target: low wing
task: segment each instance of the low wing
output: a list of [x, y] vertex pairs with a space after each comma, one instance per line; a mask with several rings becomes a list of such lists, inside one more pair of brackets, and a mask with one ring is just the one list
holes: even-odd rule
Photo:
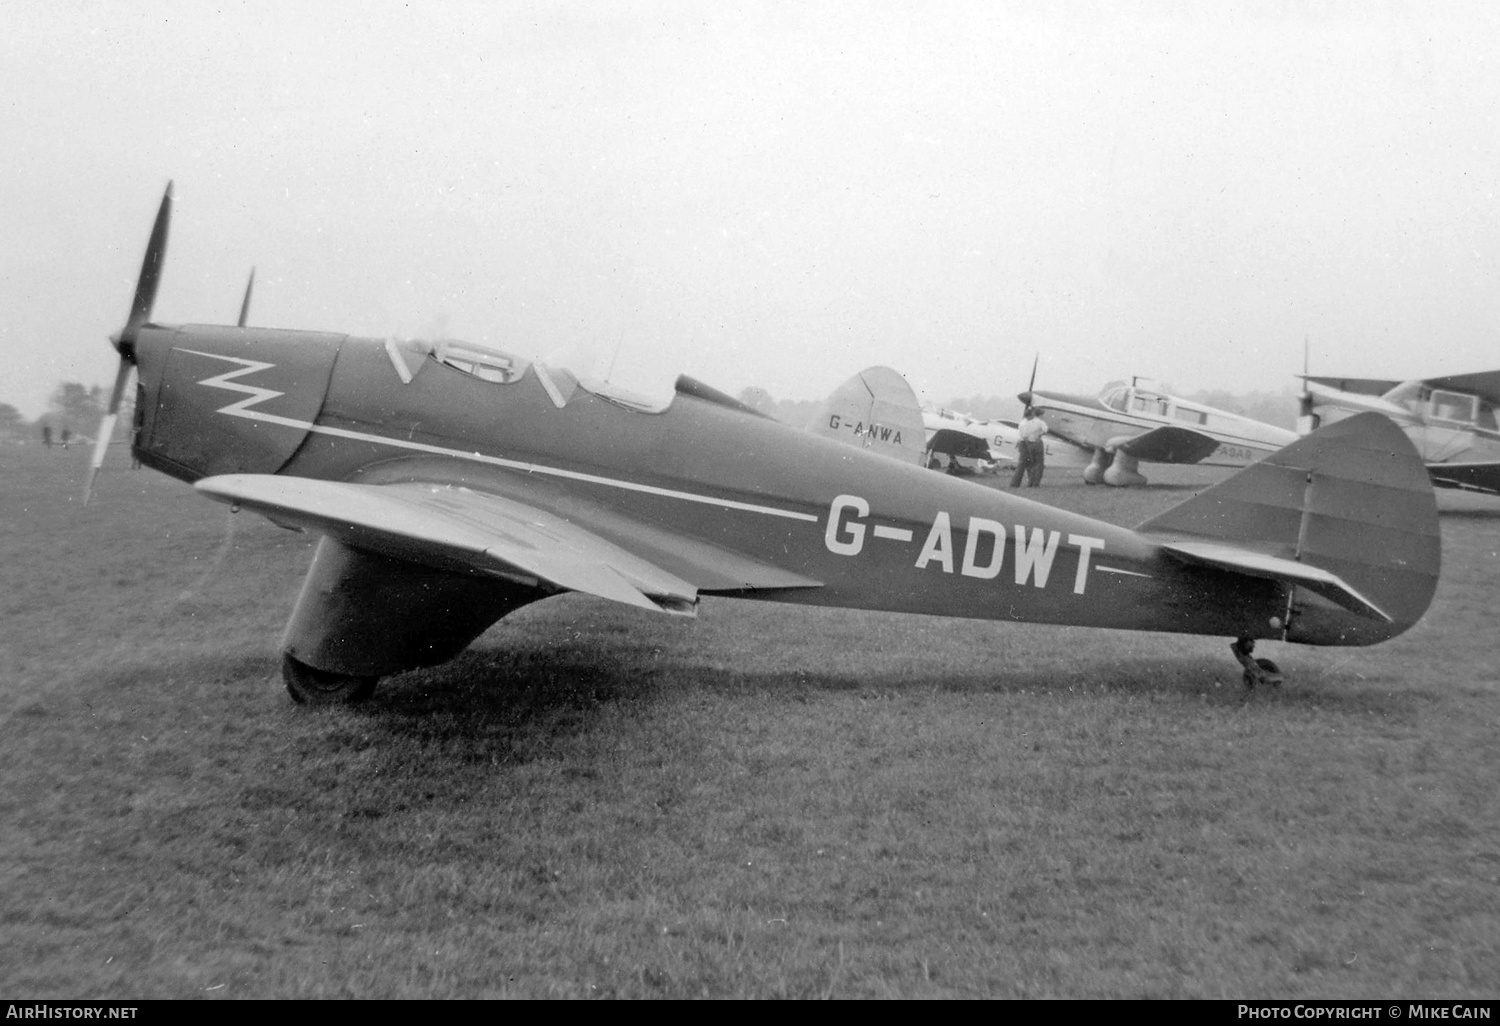
[[1115, 451], [1122, 451], [1129, 455], [1148, 462], [1188, 464], [1197, 463], [1211, 455], [1218, 449], [1220, 442], [1210, 435], [1182, 427], [1166, 425], [1137, 435], [1111, 439], [1105, 448]]
[[952, 428], [940, 428], [927, 439], [927, 448], [933, 452], [967, 458], [991, 459], [991, 448], [985, 440], [971, 433]]
[[[700, 584], [717, 591], [818, 586], [818, 582], [748, 560], [743, 556], [685, 538], [674, 568], [698, 580], [690, 581], [591, 529], [521, 501], [457, 486], [412, 482], [379, 485], [347, 483], [271, 475], [223, 475], [200, 480], [194, 487], [212, 498], [264, 514], [277, 523], [318, 531], [352, 546], [443, 569], [484, 573], [510, 580], [582, 592], [644, 608], [682, 615], [695, 615]], [[616, 523], [615, 535], [626, 534], [627, 525]]]
[[1161, 545], [1162, 549], [1177, 558], [1190, 563], [1215, 567], [1253, 576], [1289, 581], [1302, 586], [1357, 614], [1388, 623], [1395, 620], [1373, 602], [1335, 574], [1303, 562], [1250, 551], [1230, 545], [1205, 541], [1177, 541]]
[[1459, 489], [1500, 495], [1500, 463], [1454, 462], [1426, 465], [1434, 486], [1442, 488]]

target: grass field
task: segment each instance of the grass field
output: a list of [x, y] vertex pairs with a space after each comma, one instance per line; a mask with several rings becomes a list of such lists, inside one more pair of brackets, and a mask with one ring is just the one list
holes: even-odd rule
[[[277, 677], [276, 641], [310, 557], [310, 540], [196, 497], [186, 486], [112, 458], [89, 509], [77, 503], [87, 453], [0, 448], [0, 995], [8, 997], [882, 997], [1500, 997], [1500, 672], [1492, 650], [1500, 590], [1500, 500], [1443, 494], [1444, 577], [1432, 610], [1408, 635], [1370, 650], [1261, 645], [1289, 675], [1285, 688], [1245, 693], [1226, 640], [995, 624], [706, 600], [695, 623], [569, 595], [533, 605], [502, 621], [453, 664], [388, 680], [364, 708], [321, 712], [291, 705]], [[1057, 475], [1035, 494], [1048, 502], [1129, 524], [1183, 499], [1216, 472], [1157, 470], [1150, 490], [1091, 489]]]

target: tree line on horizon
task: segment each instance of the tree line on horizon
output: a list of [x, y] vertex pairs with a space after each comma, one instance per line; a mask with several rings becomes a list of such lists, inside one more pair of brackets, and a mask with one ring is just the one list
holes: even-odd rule
[[[0, 440], [12, 444], [23, 442], [42, 442], [44, 428], [54, 440], [59, 439], [65, 429], [73, 439], [93, 439], [105, 412], [108, 397], [101, 385], [87, 386], [77, 382], [65, 381], [57, 386], [50, 397], [46, 411], [30, 421], [12, 404], [0, 402]], [[127, 412], [120, 417], [116, 431], [117, 436], [128, 432], [132, 419]], [[126, 396], [126, 406], [132, 397]]]

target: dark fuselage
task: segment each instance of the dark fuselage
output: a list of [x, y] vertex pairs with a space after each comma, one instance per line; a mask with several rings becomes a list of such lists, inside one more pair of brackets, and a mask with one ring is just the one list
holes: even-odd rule
[[[1375, 624], [1316, 598], [1290, 636], [1280, 628], [1290, 589], [1280, 581], [1183, 564], [1143, 535], [801, 432], [725, 401], [680, 392], [666, 409], [648, 413], [579, 386], [560, 396], [544, 387], [545, 369], [523, 365], [513, 380], [492, 380], [444, 362], [440, 352], [350, 336], [255, 329], [147, 327], [136, 345], [142, 388], [135, 453], [147, 464], [189, 481], [211, 474], [260, 473], [370, 483], [425, 481], [455, 484], [523, 501], [625, 546], [708, 592], [817, 604], [941, 615], [1336, 643], [1371, 643], [1400, 632], [1407, 624]], [[693, 575], [682, 551], [696, 542], [807, 578], [822, 586], [750, 591]]]

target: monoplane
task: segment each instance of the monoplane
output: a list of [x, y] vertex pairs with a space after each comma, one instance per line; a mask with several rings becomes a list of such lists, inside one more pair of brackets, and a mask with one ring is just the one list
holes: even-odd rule
[[1128, 486], [1148, 483], [1139, 469], [1139, 462], [1245, 466], [1297, 439], [1298, 433], [1170, 394], [1149, 378], [1135, 377], [1129, 382], [1110, 382], [1095, 396], [1065, 394], [1028, 389], [1017, 397], [1043, 414], [1049, 433], [1093, 455], [1083, 473], [1086, 483]]
[[[1018, 422], [1002, 418], [977, 418], [941, 407], [928, 405], [922, 408], [929, 466], [943, 467], [943, 457], [950, 457], [969, 472], [995, 472], [1004, 467], [1014, 467], [1017, 461]], [[1089, 457], [1083, 450], [1058, 438], [1043, 437], [1046, 465], [1050, 468], [1082, 468], [1088, 463]]]
[[139, 378], [131, 447], [141, 463], [188, 482], [208, 497], [321, 536], [280, 643], [284, 683], [298, 702], [344, 702], [369, 696], [380, 677], [449, 660], [502, 616], [530, 602], [570, 590], [669, 615], [694, 616], [704, 594], [920, 614], [1227, 636], [1248, 684], [1280, 682], [1276, 665], [1251, 653], [1261, 638], [1315, 645], [1367, 645], [1398, 635], [1422, 617], [1435, 591], [1440, 559], [1437, 512], [1430, 482], [1407, 437], [1382, 416], [1356, 416], [1299, 440], [1132, 531], [865, 451], [862, 435], [851, 444], [787, 426], [690, 377], [679, 378], [671, 401], [652, 406], [537, 360], [453, 340], [415, 341], [247, 326], [167, 325], [150, 320], [165, 253], [172, 187], [158, 212], [128, 320], [113, 341], [121, 360], [108, 411], [112, 421], [132, 377]]
[[1500, 430], [1496, 412], [1500, 402], [1500, 369], [1467, 374], [1401, 381], [1304, 375], [1305, 388], [1301, 398], [1300, 429], [1305, 433], [1320, 425], [1363, 412], [1376, 412], [1388, 416], [1408, 435], [1426, 464], [1434, 486], [1500, 495]]

